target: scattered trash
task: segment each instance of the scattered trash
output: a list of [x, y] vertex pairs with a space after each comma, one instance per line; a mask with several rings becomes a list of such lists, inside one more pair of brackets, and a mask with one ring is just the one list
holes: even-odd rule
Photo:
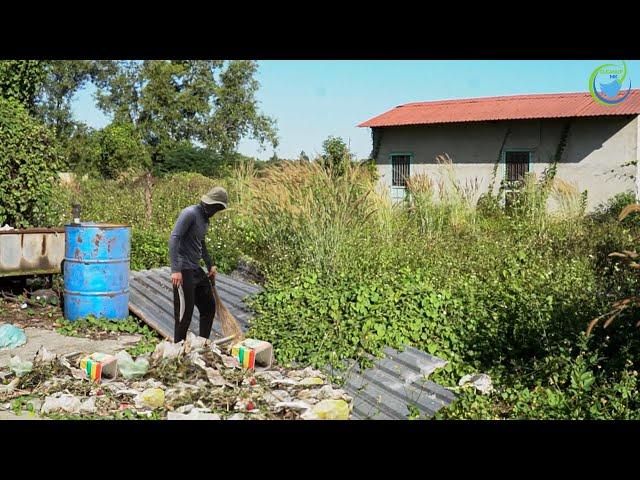
[[301, 401], [288, 401], [286, 402], [280, 402], [275, 405], [275, 409], [289, 409], [297, 411], [305, 412], [312, 407], [307, 402]]
[[1, 227], [0, 226], [0, 231], [3, 231], [11, 230], [15, 229], [7, 224], [6, 224]]
[[92, 414], [96, 412], [95, 397], [91, 397], [81, 403], [80, 408], [80, 413], [88, 413]]
[[0, 350], [16, 348], [23, 345], [27, 342], [27, 338], [24, 330], [11, 324], [4, 324], [0, 326]]
[[44, 305], [48, 304], [55, 305], [59, 304], [59, 299], [57, 293], [50, 289], [41, 289], [35, 291], [30, 294], [31, 299], [35, 300], [35, 301]]
[[223, 376], [216, 370], [208, 366], [205, 370], [208, 379], [211, 384], [215, 386], [223, 386], [227, 384], [227, 383]]
[[0, 394], [3, 394], [8, 395], [12, 394], [15, 388], [19, 382], [21, 380], [18, 378], [13, 379], [9, 384], [5, 385], [0, 385]]
[[187, 334], [186, 342], [185, 340], [184, 345], [184, 353], [190, 353], [191, 351], [195, 351], [200, 350], [204, 348], [208, 339], [203, 337], [197, 336], [192, 332], [190, 330]]
[[33, 368], [33, 362], [27, 361], [22, 361], [19, 356], [14, 356], [10, 358], [9, 365], [10, 369], [16, 376], [20, 377], [30, 372]]
[[273, 358], [273, 350], [272, 346], [269, 342], [253, 339], [246, 339], [232, 346], [231, 352], [233, 357], [238, 360], [239, 364], [246, 369], [253, 370], [256, 365], [267, 368], [271, 366]]
[[335, 420], [348, 420], [350, 411], [349, 406], [344, 400], [322, 400], [311, 408], [310, 412], [302, 415], [306, 419]]
[[23, 310], [28, 308], [28, 307], [27, 303], [22, 303], [20, 306], [21, 310], [22, 308]]
[[220, 415], [212, 413], [203, 412], [197, 409], [192, 409], [188, 414], [176, 412], [169, 412], [167, 416], [167, 420], [221, 420]]
[[[134, 411], [136, 416], [161, 417], [173, 420], [201, 420], [298, 419], [343, 418], [346, 404], [347, 418], [351, 399], [343, 390], [333, 387], [324, 374], [312, 368], [292, 370], [272, 365], [268, 368], [259, 369], [254, 352], [254, 369], [250, 371], [241, 367], [238, 360], [221, 352], [215, 344], [195, 335], [190, 335], [181, 343], [161, 342], [150, 356], [141, 356], [135, 359], [124, 350], [113, 355], [97, 352], [90, 355], [80, 352], [57, 356], [43, 346], [39, 348], [32, 362], [23, 362], [17, 355], [11, 359], [10, 368], [0, 372], [3, 382], [12, 381], [7, 385], [0, 385], [0, 402], [5, 402], [18, 395], [33, 399], [28, 409], [45, 417], [56, 412], [105, 418], [122, 418], [122, 411]], [[80, 382], [87, 378], [101, 379], [104, 383], [84, 385]], [[35, 372], [24, 380], [12, 376], [25, 374], [29, 371]]]
[[45, 414], [62, 411], [69, 413], [76, 414], [80, 412], [81, 404], [80, 400], [76, 396], [69, 394], [64, 394], [59, 392], [46, 398], [41, 410], [41, 413]]
[[178, 357], [182, 351], [183, 341], [175, 344], [171, 342], [167, 341], [163, 341], [158, 343], [152, 355], [152, 360], [168, 359], [172, 359]]
[[48, 363], [53, 361], [56, 359], [56, 355], [50, 352], [43, 346], [42, 345], [36, 354], [34, 361], [36, 363]]
[[299, 383], [299, 385], [322, 385], [325, 383], [324, 382], [321, 378], [317, 377], [310, 377], [302, 379]]
[[164, 404], [165, 398], [164, 391], [158, 388], [151, 388], [145, 390], [141, 393], [135, 398], [135, 403], [137, 408], [146, 407], [154, 409], [162, 407]]
[[28, 408], [29, 406], [33, 412], [40, 412], [41, 408], [42, 408], [43, 402], [41, 399], [37, 398], [33, 399], [29, 399], [26, 404]]
[[87, 376], [92, 380], [99, 381], [103, 378], [110, 379], [115, 379], [117, 376], [118, 367], [117, 360], [115, 356], [99, 352], [97, 352], [85, 357], [81, 358], [79, 365], [82, 370], [86, 372]]
[[222, 358], [223, 365], [228, 368], [240, 368], [240, 364], [236, 358], [226, 355], [223, 354], [221, 358]]
[[485, 394], [489, 394], [494, 390], [491, 379], [489, 375], [481, 373], [482, 374], [470, 374], [463, 376], [460, 380], [458, 384], [461, 387], [472, 386], [477, 389], [480, 393]]
[[134, 361], [130, 354], [124, 350], [122, 350], [116, 354], [117, 366], [124, 379], [128, 379], [140, 377], [144, 376], [147, 372], [149, 368], [149, 361], [145, 358], [139, 357]]

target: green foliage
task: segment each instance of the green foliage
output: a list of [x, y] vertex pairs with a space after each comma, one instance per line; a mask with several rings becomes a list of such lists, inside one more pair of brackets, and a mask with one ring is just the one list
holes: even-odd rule
[[[128, 224], [132, 226], [131, 259], [131, 268], [135, 270], [154, 268], [168, 265], [168, 242], [171, 231], [179, 213], [182, 209], [199, 202], [200, 196], [219, 182], [195, 173], [178, 173], [154, 180], [151, 190], [152, 208], [152, 215], [150, 219], [146, 218], [144, 184], [141, 182], [125, 178], [117, 180], [102, 180], [90, 178], [71, 185], [60, 185], [51, 203], [52, 212], [51, 223], [55, 225], [61, 225], [71, 220], [71, 204], [81, 203], [83, 211], [83, 218], [99, 222]], [[239, 248], [240, 242], [245, 241], [246, 236], [239, 234], [235, 224], [242, 226], [242, 220], [237, 220], [232, 211], [217, 213], [211, 220], [210, 233], [207, 238], [207, 243], [210, 254], [221, 272], [229, 272], [234, 269], [241, 252]]]
[[141, 139], [138, 135], [133, 125], [129, 123], [121, 123], [123, 124], [112, 123], [103, 129], [97, 132], [97, 142], [100, 154], [95, 169], [105, 178], [116, 178], [120, 173], [128, 171], [133, 172], [140, 172], [150, 167], [151, 162], [150, 157], [146, 149], [142, 144]]
[[323, 167], [331, 170], [335, 175], [340, 176], [344, 174], [347, 167], [351, 161], [353, 156], [350, 152], [348, 147], [342, 138], [330, 136], [323, 142], [323, 152], [320, 157], [319, 160]]
[[[267, 279], [266, 290], [252, 301], [258, 315], [249, 334], [272, 342], [279, 363], [339, 364], [344, 358], [356, 358], [366, 365], [368, 354], [378, 355], [385, 346], [413, 345], [450, 362], [430, 378], [459, 392], [459, 400], [439, 413], [439, 418], [638, 418], [637, 372], [640, 355], [640, 332], [629, 322], [621, 322], [616, 329], [596, 329], [588, 339], [583, 333], [589, 321], [609, 309], [610, 299], [637, 293], [638, 279], [629, 275], [607, 256], [610, 252], [629, 250], [639, 229], [617, 221], [614, 215], [579, 217], [546, 214], [539, 204], [548, 191], [536, 181], [526, 187], [519, 208], [505, 212], [499, 204], [476, 209], [473, 195], [459, 187], [437, 201], [429, 179], [412, 179], [410, 201], [394, 206], [373, 192], [375, 177], [361, 165], [349, 165], [341, 176], [335, 176], [315, 162], [283, 162], [258, 170], [253, 162], [240, 165], [229, 178], [218, 181], [195, 174], [176, 174], [155, 180], [152, 191], [154, 209], [150, 220], [145, 216], [143, 187], [126, 181], [86, 181], [65, 189], [57, 204], [83, 198], [87, 218], [103, 221], [126, 222], [134, 225], [132, 264], [137, 268], [166, 265], [166, 242], [178, 212], [216, 183], [228, 188], [232, 208], [214, 217], [206, 243], [222, 271], [233, 269], [239, 256], [250, 256]], [[462, 374], [488, 372], [496, 391], [486, 396], [456, 386]]]
[[59, 151], [52, 134], [48, 129], [29, 116], [27, 110], [15, 100], [0, 99], [0, 190], [2, 194], [2, 201], [0, 205], [0, 225], [6, 223], [15, 227], [46, 226], [44, 223], [51, 213], [49, 202], [59, 160]]
[[0, 98], [15, 100], [23, 105], [30, 113], [34, 113], [35, 107], [36, 99], [42, 87], [46, 74], [46, 66], [45, 62], [37, 60], [2, 60], [0, 63]]
[[432, 379], [455, 389], [462, 374], [478, 372], [490, 373], [497, 392], [486, 397], [464, 389], [455, 405], [440, 414], [449, 418], [634, 418], [637, 407], [635, 399], [640, 337], [637, 329], [606, 335], [599, 331], [590, 342], [584, 342], [584, 331], [590, 319], [608, 309], [608, 297], [636, 289], [636, 281], [618, 273], [606, 256], [615, 248], [629, 248], [632, 236], [615, 221], [549, 216], [539, 207], [547, 192], [536, 192], [537, 184], [526, 185], [517, 207], [505, 215], [500, 208], [476, 214], [469, 197], [460, 192], [432, 203], [427, 183], [414, 189], [425, 201], [391, 208], [367, 191], [367, 183], [358, 181], [353, 169], [346, 169], [345, 178], [335, 178], [298, 163], [269, 170], [253, 181], [250, 191], [242, 196], [246, 206], [240, 231], [256, 233], [251, 243], [245, 243], [243, 250], [261, 263], [268, 274], [267, 290], [253, 301], [257, 313], [250, 335], [272, 341], [280, 363], [307, 362], [319, 366], [349, 358], [364, 360], [367, 354], [378, 355], [384, 346], [412, 345], [450, 361], [448, 366], [435, 374]]
[[[611, 219], [617, 219], [620, 214], [625, 207], [636, 202], [636, 198], [634, 192], [624, 192], [616, 195], [607, 201], [599, 205], [597, 209], [590, 215], [595, 219], [599, 221], [605, 221]], [[627, 217], [622, 221], [625, 226], [640, 227], [640, 215], [635, 214]]]
[[277, 145], [275, 121], [259, 112], [255, 95], [259, 86], [254, 77], [257, 69], [257, 63], [250, 61], [224, 61], [147, 60], [143, 61], [97, 61], [95, 79], [98, 87], [97, 104], [104, 112], [113, 116], [116, 123], [132, 123], [148, 149], [154, 164], [179, 144], [199, 142], [222, 154], [233, 152], [242, 138], [248, 135], [257, 140], [261, 145], [267, 143]]
[[65, 139], [63, 163], [66, 169], [81, 175], [86, 174], [92, 174], [97, 172], [101, 156], [100, 146], [98, 142], [98, 135], [94, 130], [79, 123], [73, 130], [69, 137]]
[[164, 235], [149, 229], [133, 227], [132, 231], [131, 248], [131, 261], [130, 268], [133, 270], [139, 270], [159, 267], [164, 266], [169, 264], [168, 246], [169, 234]]
[[64, 147], [76, 128], [85, 126], [74, 121], [71, 105], [75, 94], [89, 82], [95, 73], [95, 62], [88, 60], [51, 60], [45, 62], [42, 88], [37, 100], [36, 111], [38, 118], [53, 130], [58, 140]]
[[228, 176], [234, 166], [244, 161], [253, 161], [253, 160], [239, 153], [230, 153], [223, 155], [212, 150], [205, 148], [195, 147], [187, 143], [182, 143], [171, 149], [154, 164], [154, 174], [160, 176], [171, 173], [184, 172], [191, 172], [214, 178], [214, 177], [221, 178]]

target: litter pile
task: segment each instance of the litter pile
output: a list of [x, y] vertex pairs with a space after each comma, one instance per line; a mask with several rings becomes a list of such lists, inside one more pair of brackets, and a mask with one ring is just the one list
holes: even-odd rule
[[311, 368], [288, 370], [273, 365], [267, 368], [245, 369], [234, 357], [224, 352], [214, 343], [190, 333], [185, 341], [175, 344], [166, 341], [159, 343], [152, 354], [133, 359], [124, 349], [114, 356], [97, 353], [89, 355], [79, 353], [57, 357], [42, 347], [31, 362], [12, 357], [8, 370], [0, 370], [0, 409], [20, 410], [24, 408], [45, 417], [88, 418], [153, 418], [175, 420], [208, 419], [212, 420], [269, 419], [349, 419], [353, 401], [343, 390], [334, 388], [320, 371]]

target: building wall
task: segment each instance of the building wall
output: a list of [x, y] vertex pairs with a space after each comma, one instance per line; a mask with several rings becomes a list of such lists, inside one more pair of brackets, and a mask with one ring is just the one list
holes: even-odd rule
[[[380, 141], [376, 159], [381, 177], [381, 188], [391, 187], [391, 167], [390, 154], [395, 153], [412, 153], [411, 175], [422, 173], [429, 175], [436, 185], [445, 181], [447, 174], [445, 169], [437, 163], [436, 156], [447, 153], [453, 162], [453, 177], [461, 185], [477, 191], [476, 197], [490, 189], [497, 193], [504, 171], [503, 166], [498, 164], [495, 181], [491, 182], [496, 164], [501, 155], [501, 148], [504, 141], [504, 150], [515, 149], [532, 150], [530, 170], [539, 176], [548, 168], [555, 154], [567, 119], [550, 119], [546, 120], [520, 120], [413, 126], [389, 127], [378, 129]], [[640, 128], [637, 116], [613, 116], [609, 117], [572, 118], [564, 154], [557, 170], [557, 177], [571, 183], [582, 193], [586, 189], [589, 211], [619, 192], [635, 191], [635, 181], [622, 173], [635, 174], [635, 167], [621, 168], [621, 165], [639, 158], [638, 147]]]

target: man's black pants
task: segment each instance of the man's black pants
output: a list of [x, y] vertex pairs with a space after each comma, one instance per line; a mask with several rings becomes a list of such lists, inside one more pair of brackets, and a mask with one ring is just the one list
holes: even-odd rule
[[180, 319], [181, 301], [178, 287], [173, 286], [174, 300], [174, 315], [175, 321], [174, 338], [174, 342], [178, 342], [185, 339], [191, 322], [194, 305], [198, 308], [200, 314], [199, 333], [201, 337], [209, 338], [211, 332], [215, 311], [215, 301], [212, 292], [212, 286], [208, 277], [202, 269], [184, 270], [180, 273], [182, 273], [183, 282], [182, 287], [184, 295], [184, 313]]

